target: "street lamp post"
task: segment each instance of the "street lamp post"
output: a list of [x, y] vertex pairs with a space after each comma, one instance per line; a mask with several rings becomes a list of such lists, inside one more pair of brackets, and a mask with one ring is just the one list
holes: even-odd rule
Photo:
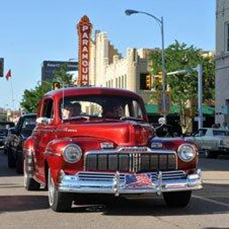
[[194, 71], [197, 71], [198, 75], [198, 129], [202, 128], [203, 126], [203, 113], [202, 109], [203, 95], [203, 81], [202, 77], [203, 73], [203, 68], [201, 64], [198, 64], [195, 68], [191, 68], [183, 70], [179, 70], [172, 72], [167, 73], [168, 77], [170, 75], [183, 75], [188, 74]]
[[163, 105], [163, 111], [165, 114], [166, 108], [166, 104], [165, 100], [166, 96], [166, 75], [165, 58], [164, 41], [164, 24], [163, 17], [160, 19], [155, 16], [151, 14], [146, 12], [133, 10], [129, 9], [127, 9], [126, 11], [125, 9], [125, 14], [129, 16], [133, 14], [138, 14], [136, 13], [144, 14], [151, 17], [152, 18], [158, 23], [161, 29], [161, 35], [162, 49], [161, 53], [162, 51], [162, 93], [163, 99], [162, 97]]

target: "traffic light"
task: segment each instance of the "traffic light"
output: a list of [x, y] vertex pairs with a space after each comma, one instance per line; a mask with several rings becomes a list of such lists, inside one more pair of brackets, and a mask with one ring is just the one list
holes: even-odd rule
[[163, 80], [163, 72], [161, 71], [159, 72], [158, 73], [158, 83], [161, 84], [162, 84]]
[[145, 84], [145, 88], [149, 90], [151, 89], [152, 84], [151, 75], [146, 75]]
[[54, 90], [60, 89], [61, 85], [60, 86], [60, 82], [53, 82], [52, 87], [53, 91]]
[[3, 77], [4, 75], [4, 58], [0, 58], [0, 77]]

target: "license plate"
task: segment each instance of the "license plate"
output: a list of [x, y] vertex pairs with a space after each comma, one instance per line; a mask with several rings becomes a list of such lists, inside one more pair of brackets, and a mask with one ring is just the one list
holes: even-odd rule
[[151, 175], [147, 173], [142, 173], [140, 174], [126, 174], [125, 177], [125, 188], [128, 189], [137, 188], [135, 189], [142, 188], [153, 188], [154, 185], [151, 178]]

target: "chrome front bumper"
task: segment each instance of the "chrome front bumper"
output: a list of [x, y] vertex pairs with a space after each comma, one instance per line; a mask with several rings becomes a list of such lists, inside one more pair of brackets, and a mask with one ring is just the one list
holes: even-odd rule
[[195, 190], [202, 189], [201, 171], [199, 168], [195, 174], [187, 175], [182, 171], [156, 172], [148, 173], [153, 184], [151, 187], [137, 187], [127, 188], [125, 184], [126, 184], [126, 178], [125, 173], [112, 173], [90, 172], [80, 172], [74, 175], [66, 175], [62, 170], [59, 180], [58, 191], [62, 192], [81, 193], [111, 194], [117, 196], [125, 194], [143, 194], [156, 193], [159, 195], [164, 192], [182, 191]]

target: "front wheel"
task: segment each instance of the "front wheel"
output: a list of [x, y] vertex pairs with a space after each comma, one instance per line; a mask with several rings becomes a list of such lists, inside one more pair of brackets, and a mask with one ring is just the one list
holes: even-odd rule
[[73, 199], [71, 194], [69, 193], [63, 193], [58, 191], [56, 185], [55, 185], [49, 168], [48, 173], [48, 194], [49, 204], [52, 210], [56, 212], [63, 212], [70, 211], [72, 204]]
[[10, 148], [9, 147], [7, 154], [8, 164], [8, 168], [15, 168], [16, 167], [16, 163], [15, 159], [13, 155], [12, 149]]
[[165, 202], [167, 206], [175, 208], [181, 208], [185, 207], [189, 204], [192, 192], [190, 191], [182, 191], [178, 192], [173, 192], [163, 193], [163, 197]]

